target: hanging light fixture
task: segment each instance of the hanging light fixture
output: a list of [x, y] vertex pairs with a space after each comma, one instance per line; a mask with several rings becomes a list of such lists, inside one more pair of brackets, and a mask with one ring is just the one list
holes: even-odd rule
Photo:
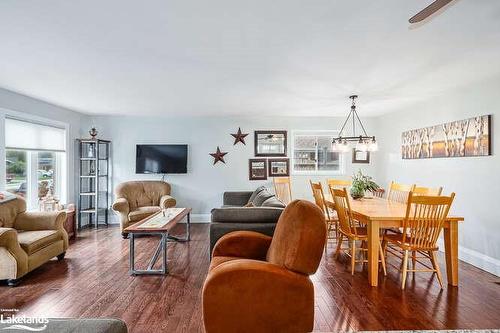
[[[355, 101], [358, 96], [356, 95], [352, 95], [349, 97], [352, 101], [351, 109], [339, 133], [338, 137], [334, 138], [332, 142], [332, 150], [336, 152], [350, 152], [350, 147], [349, 142], [356, 142], [356, 150], [363, 151], [368, 151], [372, 152], [378, 150], [378, 145], [375, 136], [369, 136], [366, 131], [357, 113], [356, 108]], [[351, 120], [352, 122], [352, 135], [345, 135], [344, 130], [346, 126]], [[361, 135], [356, 135], [356, 121], [358, 124], [362, 131]]]

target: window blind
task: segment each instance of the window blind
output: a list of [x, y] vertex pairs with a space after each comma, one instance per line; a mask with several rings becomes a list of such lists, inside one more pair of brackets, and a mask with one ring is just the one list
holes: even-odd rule
[[65, 152], [66, 142], [65, 129], [11, 118], [5, 118], [5, 145], [7, 149], [32, 150], [43, 151]]

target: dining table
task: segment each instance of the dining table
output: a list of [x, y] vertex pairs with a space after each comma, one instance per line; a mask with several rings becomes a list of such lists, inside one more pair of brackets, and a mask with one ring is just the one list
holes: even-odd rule
[[[403, 222], [406, 216], [407, 204], [376, 197], [370, 197], [354, 200], [350, 200], [351, 211], [354, 219], [367, 226], [368, 240], [367, 250], [368, 279], [371, 286], [378, 286], [379, 261], [379, 243], [382, 229], [399, 228], [403, 226]], [[445, 219], [444, 228], [444, 248], [446, 263], [447, 281], [449, 285], [458, 286], [458, 228], [459, 222], [465, 221], [463, 217], [450, 215]], [[332, 198], [325, 198], [325, 204], [330, 208], [334, 208], [334, 204]]]

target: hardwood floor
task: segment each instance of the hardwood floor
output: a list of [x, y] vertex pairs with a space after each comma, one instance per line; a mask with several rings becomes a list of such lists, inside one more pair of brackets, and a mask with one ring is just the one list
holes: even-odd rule
[[[188, 243], [169, 243], [168, 249], [170, 276], [143, 276], [133, 277], [128, 274], [128, 241], [122, 240], [118, 228], [112, 228], [81, 232], [71, 245], [63, 262], [52, 261], [26, 276], [19, 287], [0, 286], [0, 309], [18, 308], [26, 316], [71, 317], [118, 317], [126, 322], [130, 332], [194, 332], [203, 331], [201, 312], [201, 290], [209, 263], [208, 224], [194, 224], [192, 228], [192, 241]], [[389, 267], [388, 277], [381, 277], [379, 287], [373, 288], [368, 285], [366, 267], [357, 266], [355, 275], [351, 277], [347, 258], [333, 259], [334, 243], [330, 245], [318, 271], [313, 277], [316, 295], [315, 316], [315, 331], [417, 329], [500, 328], [500, 279], [465, 263], [460, 262], [460, 284], [459, 288], [447, 287], [441, 292], [436, 278], [424, 273], [409, 276], [405, 292], [400, 289], [400, 278], [396, 269]], [[136, 241], [136, 251], [139, 262], [145, 264], [152, 254], [157, 243], [157, 238], [142, 237]], [[440, 261], [443, 270], [444, 264], [441, 256]], [[184, 232], [183, 224], [178, 230]]]

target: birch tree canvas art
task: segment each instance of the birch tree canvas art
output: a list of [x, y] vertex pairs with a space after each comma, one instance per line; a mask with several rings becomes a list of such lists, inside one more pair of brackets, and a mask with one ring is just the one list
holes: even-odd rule
[[491, 155], [491, 115], [486, 115], [424, 128], [406, 131], [402, 135], [402, 159], [418, 159], [429, 158], [452, 157], [477, 156], [486, 156]]

